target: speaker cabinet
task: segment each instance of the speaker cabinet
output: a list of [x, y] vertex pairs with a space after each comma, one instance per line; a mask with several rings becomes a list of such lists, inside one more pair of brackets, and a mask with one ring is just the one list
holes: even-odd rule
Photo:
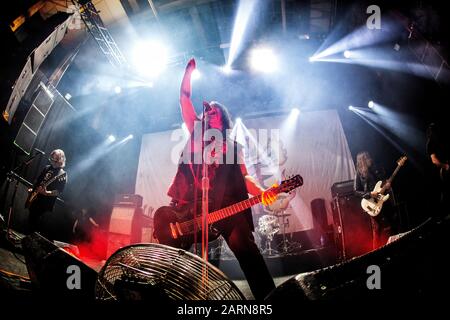
[[27, 113], [15, 139], [14, 144], [18, 147], [22, 149], [25, 153], [29, 154], [32, 148], [38, 134], [47, 114], [49, 111], [53, 103], [53, 98], [52, 94], [45, 85], [41, 82], [38, 88], [38, 93]]
[[368, 214], [364, 212], [360, 205], [361, 199], [352, 194], [348, 195], [343, 195], [335, 196], [332, 201], [333, 219], [333, 223], [336, 245], [338, 252], [338, 256], [341, 261], [364, 254], [372, 250], [372, 231], [370, 218]]
[[131, 206], [114, 206], [112, 212], [109, 227], [107, 250], [107, 257], [111, 256], [117, 250], [128, 245], [141, 242], [142, 236], [142, 214], [143, 216], [142, 208]]
[[[279, 286], [266, 298], [271, 301], [295, 303], [299, 307], [304, 303], [313, 300], [321, 300], [336, 301], [340, 300], [372, 302], [377, 299], [382, 299], [390, 303], [405, 299], [409, 301], [423, 301], [416, 298], [424, 299], [433, 298], [443, 299], [442, 291], [450, 287], [450, 261], [447, 256], [450, 249], [450, 219], [434, 219], [430, 218], [419, 226], [407, 232], [390, 243], [376, 250], [366, 254], [326, 268], [296, 275]], [[374, 289], [373, 284], [378, 282], [378, 286]], [[383, 305], [375, 303], [374, 308]]]
[[318, 198], [311, 201], [311, 210], [313, 219], [314, 233], [314, 237], [315, 237], [314, 241], [318, 245], [324, 245], [320, 239], [325, 239], [327, 235], [328, 228], [327, 213], [325, 204], [325, 200], [321, 198]]
[[[47, 297], [60, 298], [73, 298], [85, 300], [94, 301], [94, 293], [96, 278], [98, 273], [73, 255], [65, 251], [49, 240], [37, 233], [34, 233], [22, 239], [22, 246], [25, 258], [28, 272], [34, 288]], [[67, 284], [75, 266], [79, 274], [80, 287], [76, 289], [70, 288]]]

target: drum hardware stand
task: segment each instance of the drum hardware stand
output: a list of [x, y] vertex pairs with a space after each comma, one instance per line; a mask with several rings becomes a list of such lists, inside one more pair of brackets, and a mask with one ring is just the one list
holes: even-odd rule
[[[277, 218], [272, 215], [264, 215], [259, 219], [258, 224], [259, 224], [258, 229], [259, 234], [266, 237], [265, 242], [265, 246], [264, 250], [261, 251], [261, 254], [270, 256], [275, 255], [280, 253], [276, 250], [272, 248], [271, 243], [273, 240], [275, 234], [279, 231], [278, 224], [274, 227], [273, 222], [277, 222]], [[269, 222], [264, 220], [268, 220], [264, 218], [276, 218], [274, 219], [269, 219]]]
[[279, 252], [271, 247], [271, 243], [273, 240], [273, 238], [274, 234], [270, 234], [268, 235], [267, 235], [265, 243], [266, 247], [265, 248], [262, 252], [263, 255], [267, 255], [270, 256], [274, 255], [279, 254]]
[[282, 235], [283, 239], [279, 246], [281, 249], [281, 254], [286, 254], [284, 255], [291, 253], [293, 250], [301, 248], [301, 244], [297, 242], [291, 242], [287, 239], [286, 234], [286, 226], [290, 225], [289, 224], [289, 221], [285, 221], [290, 214], [285, 214], [285, 210], [282, 210], [280, 215], [277, 217], [282, 219]]
[[223, 257], [229, 257], [230, 255], [230, 253], [226, 246], [228, 246], [227, 245], [224, 238], [221, 236], [219, 236], [216, 241], [218, 242], [217, 246], [215, 248], [211, 248], [209, 252], [211, 259], [215, 260], [219, 260]]

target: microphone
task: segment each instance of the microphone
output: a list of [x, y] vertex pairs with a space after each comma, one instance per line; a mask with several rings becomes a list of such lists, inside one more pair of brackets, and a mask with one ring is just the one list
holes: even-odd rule
[[207, 101], [203, 101], [203, 105], [205, 112], [210, 112], [208, 111], [212, 110], [212, 108], [208, 102]]
[[45, 152], [37, 148], [34, 148], [34, 149], [36, 152], [42, 154], [40, 155], [45, 155]]

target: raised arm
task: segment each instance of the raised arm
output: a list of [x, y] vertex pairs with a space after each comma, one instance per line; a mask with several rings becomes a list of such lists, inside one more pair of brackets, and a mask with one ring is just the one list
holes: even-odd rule
[[181, 85], [180, 92], [180, 103], [183, 120], [186, 126], [190, 133], [192, 133], [194, 128], [194, 124], [196, 120], [198, 120], [194, 107], [191, 100], [191, 76], [196, 67], [195, 59], [193, 57], [188, 63], [186, 67], [185, 71]]

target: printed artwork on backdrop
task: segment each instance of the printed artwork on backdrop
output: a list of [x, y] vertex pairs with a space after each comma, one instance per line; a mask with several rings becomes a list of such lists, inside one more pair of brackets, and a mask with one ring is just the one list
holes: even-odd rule
[[[355, 172], [354, 164], [338, 114], [335, 110], [318, 111], [303, 112], [294, 119], [289, 115], [266, 117], [237, 121], [231, 133], [232, 137], [243, 146], [243, 155], [248, 171], [263, 187], [267, 188], [291, 175], [300, 174], [304, 180], [304, 185], [292, 194], [280, 195], [278, 200], [270, 207], [257, 206], [253, 208], [255, 221], [264, 214], [276, 214], [276, 210], [285, 210], [289, 217], [286, 232], [296, 232], [314, 228], [311, 210], [311, 201], [318, 198], [326, 199], [328, 218], [331, 223], [331, 186], [336, 182], [353, 179]], [[143, 196], [144, 206], [156, 208], [169, 204], [170, 200], [166, 193], [176, 171], [179, 158], [185, 144], [189, 137], [185, 129], [180, 129], [143, 135], [137, 175], [135, 193]]]

